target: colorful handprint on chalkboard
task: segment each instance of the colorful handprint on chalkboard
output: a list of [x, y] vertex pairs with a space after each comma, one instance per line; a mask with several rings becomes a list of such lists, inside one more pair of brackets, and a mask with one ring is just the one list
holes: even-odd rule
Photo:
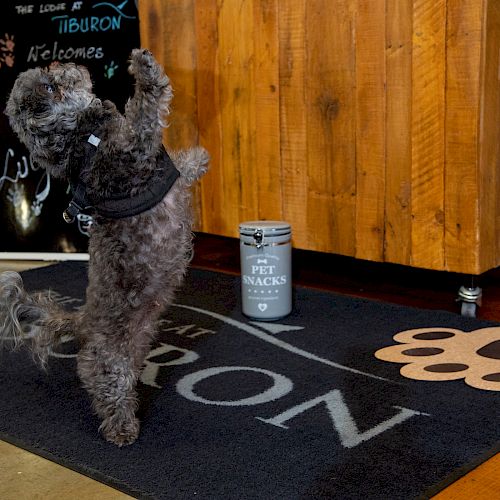
[[9, 67], [13, 67], [15, 61], [14, 50], [15, 46], [14, 37], [6, 33], [5, 32], [4, 38], [0, 38], [0, 66], [5, 65]]
[[110, 61], [112, 62], [108, 65], [105, 65], [104, 68], [105, 72], [104, 73], [106, 78], [110, 79], [114, 76], [117, 69], [118, 69], [118, 65], [116, 65], [114, 61]]

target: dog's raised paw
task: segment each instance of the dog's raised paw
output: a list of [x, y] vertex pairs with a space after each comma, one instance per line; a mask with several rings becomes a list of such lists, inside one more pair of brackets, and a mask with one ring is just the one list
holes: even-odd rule
[[131, 62], [134, 62], [140, 65], [142, 64], [142, 65], [146, 64], [147, 65], [155, 62], [153, 55], [151, 51], [147, 49], [133, 49], [131, 53]]
[[165, 75], [161, 66], [155, 59], [151, 51], [144, 49], [134, 49], [131, 54], [128, 70], [131, 75], [133, 75], [138, 83], [146, 86], [155, 85], [162, 87], [168, 86], [169, 81], [168, 77]]
[[154, 68], [158, 66], [158, 64], [155, 59], [153, 55], [150, 50], [144, 49], [134, 49], [131, 54], [130, 60], [129, 71], [132, 74], [137, 76], [139, 73], [144, 72], [148, 73]]

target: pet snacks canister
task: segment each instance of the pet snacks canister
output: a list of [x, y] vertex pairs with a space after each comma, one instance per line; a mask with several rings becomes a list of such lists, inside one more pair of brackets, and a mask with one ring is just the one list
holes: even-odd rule
[[239, 224], [240, 242], [242, 309], [244, 314], [251, 318], [262, 320], [275, 320], [290, 314], [292, 307], [291, 267], [291, 229], [290, 224], [280, 221], [250, 221]]

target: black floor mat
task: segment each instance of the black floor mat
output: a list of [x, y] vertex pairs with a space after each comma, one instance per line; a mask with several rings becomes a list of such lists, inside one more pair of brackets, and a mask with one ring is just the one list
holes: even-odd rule
[[[159, 325], [159, 335], [149, 354], [139, 387], [142, 428], [137, 443], [121, 449], [105, 442], [97, 433], [98, 421], [92, 414], [86, 393], [80, 388], [75, 369], [75, 344], [65, 342], [51, 359], [46, 373], [37, 369], [24, 351], [0, 354], [0, 437], [140, 498], [205, 499], [302, 499], [306, 498], [375, 499], [427, 497], [498, 451], [500, 392], [475, 389], [460, 380], [444, 382], [415, 381], [400, 376], [400, 365], [375, 359], [374, 352], [395, 343], [392, 336], [407, 329], [443, 326], [469, 331], [494, 324], [444, 312], [413, 309], [300, 288], [294, 290], [294, 310], [289, 317], [274, 323], [255, 323], [241, 315], [239, 278], [200, 270], [191, 270], [175, 302]], [[86, 287], [86, 265], [79, 263], [65, 263], [23, 273], [27, 289], [54, 289], [59, 300], [70, 307], [81, 305]]]

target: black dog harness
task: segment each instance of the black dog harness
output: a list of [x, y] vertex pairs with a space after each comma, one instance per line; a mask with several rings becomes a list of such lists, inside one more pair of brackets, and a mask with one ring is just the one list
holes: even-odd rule
[[[124, 193], [120, 193], [101, 200], [92, 202], [88, 197], [86, 184], [78, 176], [70, 178], [70, 186], [72, 194], [72, 199], [63, 214], [63, 218], [68, 223], [72, 223], [79, 213], [96, 214], [103, 217], [113, 219], [119, 219], [136, 215], [151, 209], [161, 201], [170, 189], [180, 174], [174, 165], [163, 146], [157, 158], [157, 170], [151, 178], [148, 187], [143, 191], [133, 196]], [[85, 161], [88, 165], [94, 156], [100, 142], [99, 138], [91, 134], [87, 140], [86, 147]]]

